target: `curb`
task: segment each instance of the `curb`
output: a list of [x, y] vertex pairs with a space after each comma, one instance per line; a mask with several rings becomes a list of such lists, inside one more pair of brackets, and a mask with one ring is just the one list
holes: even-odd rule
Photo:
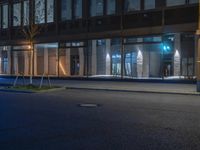
[[60, 88], [56, 88], [45, 90], [37, 91], [34, 93], [42, 93], [51, 92], [63, 90], [66, 88], [64, 87], [58, 87]]
[[12, 86], [12, 84], [2, 83], [0, 83], [0, 87]]
[[28, 94], [37, 93], [37, 92], [25, 90], [21, 90], [7, 89], [2, 89], [4, 88], [0, 89], [1, 92], [7, 92], [20, 93], [27, 93]]
[[[52, 80], [61, 80], [68, 81], [66, 80], [82, 81], [106, 81], [123, 82], [131, 82], [148, 83], [167, 83], [171, 84], [175, 83], [182, 84], [196, 84], [196, 80], [192, 79], [193, 80], [185, 79], [154, 79], [139, 79], [127, 78], [123, 78], [123, 79], [120, 77], [117, 78], [113, 77], [88, 77], [84, 76], [86, 77], [51, 77]], [[14, 75], [3, 75], [5, 76], [0, 76], [0, 78], [5, 79], [14, 79], [17, 77]], [[42, 77], [38, 76], [34, 76], [33, 79], [39, 79]], [[30, 76], [25, 76], [25, 79], [28, 79], [29, 77]]]
[[46, 90], [37, 91], [29, 90], [24, 90], [10, 89], [0, 88], [0, 92], [10, 92], [13, 93], [11, 92], [16, 93], [24, 93], [28, 94], [37, 93], [41, 93], [52, 92], [66, 89], [63, 87], [59, 88], [55, 88]]
[[104, 91], [119, 92], [125, 92], [140, 93], [147, 93], [162, 94], [167, 94], [182, 95], [187, 95], [200, 96], [200, 93], [195, 92], [193, 93], [189, 93], [175, 92], [171, 92], [155, 91], [150, 91], [134, 90], [126, 90], [110, 89], [105, 89], [101, 88], [103, 89], [97, 88], [88, 88], [72, 87], [65, 87], [66, 91], [67, 89], [82, 90], [87, 90], [100, 91]]

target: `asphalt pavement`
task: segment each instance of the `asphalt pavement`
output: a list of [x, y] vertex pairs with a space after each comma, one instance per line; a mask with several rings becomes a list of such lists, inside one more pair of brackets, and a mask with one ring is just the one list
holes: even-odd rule
[[80, 90], [62, 89], [64, 90], [42, 93], [26, 93], [0, 92], [0, 150], [200, 150], [200, 101], [199, 96], [188, 95], [139, 93], [108, 91]]

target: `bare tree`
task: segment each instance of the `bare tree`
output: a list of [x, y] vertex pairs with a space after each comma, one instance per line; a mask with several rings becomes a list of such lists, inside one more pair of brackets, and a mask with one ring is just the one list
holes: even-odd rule
[[22, 33], [28, 42], [29, 43], [30, 55], [30, 61], [29, 65], [30, 73], [30, 83], [28, 84], [32, 85], [33, 84], [33, 80], [32, 80], [34, 72], [34, 56], [33, 58], [34, 54], [34, 44], [36, 36], [40, 34], [41, 32], [42, 27], [37, 24], [31, 23], [29, 25], [25, 26], [22, 27]]

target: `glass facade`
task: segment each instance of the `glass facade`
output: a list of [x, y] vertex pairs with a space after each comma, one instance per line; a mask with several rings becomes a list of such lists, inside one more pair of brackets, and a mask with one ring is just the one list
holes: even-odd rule
[[72, 1], [70, 0], [62, 0], [61, 5], [61, 17], [62, 21], [69, 20], [73, 19], [72, 18], [72, 8], [71, 10], [72, 6]]
[[25, 45], [21, 46], [13, 46], [12, 48], [11, 55], [12, 60], [11, 63], [12, 61], [11, 67], [12, 65], [12, 74], [19, 75], [30, 75], [30, 65], [31, 61], [30, 56], [31, 58], [31, 53], [29, 49], [28, 50], [28, 45]]
[[46, 43], [44, 44], [36, 44], [35, 47], [35, 53], [36, 51], [35, 58], [35, 63], [36, 61], [35, 67], [34, 65], [36, 71], [35, 72], [36, 75], [41, 75], [45, 74], [52, 75], [57, 75], [57, 70], [58, 64], [57, 66], [58, 48], [58, 44], [56, 43]]
[[102, 0], [90, 0], [90, 16], [102, 16], [104, 11], [104, 1]]
[[0, 74], [6, 74], [4, 75], [10, 74], [10, 69], [9, 71], [10, 67], [10, 60], [11, 62], [10, 57], [10, 47], [8, 46], [0, 46]]
[[116, 13], [116, 0], [107, 0], [107, 15], [111, 15]]
[[2, 17], [2, 28], [4, 29], [8, 28], [8, 5], [3, 5], [3, 7], [2, 14], [3, 12]]
[[74, 0], [74, 17], [75, 19], [79, 19], [82, 18], [82, 0]]
[[2, 19], [2, 15], [1, 17], [2, 14], [1, 9], [2, 11], [1, 6], [0, 4], [0, 30], [2, 27], [2, 23], [1, 25]]
[[161, 40], [156, 41], [155, 38], [160, 39], [162, 39], [158, 37], [147, 37], [143, 38], [131, 38], [125, 39], [125, 58], [125, 70], [124, 75], [128, 77], [139, 78], [160, 78], [162, 75], [162, 71], [161, 67], [162, 63], [161, 58], [162, 54], [161, 45], [162, 45]]
[[49, 23], [54, 22], [54, 0], [35, 0], [35, 22], [36, 24]]
[[150, 9], [154, 9], [155, 7], [155, 0], [145, 0], [144, 3], [144, 8], [145, 10]]
[[13, 26], [20, 26], [21, 24], [21, 3], [17, 3], [13, 4]]
[[142, 9], [141, 8], [141, 0], [125, 0], [125, 6], [124, 4], [125, 8], [124, 8], [126, 12], [135, 11]]
[[64, 21], [74, 19], [81, 19], [82, 17], [82, 13], [83, 9], [82, 6], [83, 8], [82, 0], [62, 0], [61, 3], [61, 20]]
[[[30, 0], [23, 0], [23, 1], [16, 3], [18, 2], [13, 2], [12, 7], [9, 7], [8, 4], [1, 4], [0, 11], [1, 15], [0, 16], [0, 27], [4, 29], [8, 28], [9, 24], [9, 16], [13, 17], [11, 18], [12, 26], [28, 25], [30, 20], [29, 21], [30, 11]], [[50, 23], [54, 22], [55, 12], [55, 8], [57, 1], [53, 0], [34, 0], [33, 2], [34, 6], [33, 8], [35, 23], [37, 24]], [[61, 14], [60, 19], [63, 21], [78, 19], [81, 19], [83, 16], [83, 0], [61, 0], [59, 4], [61, 8], [59, 14]], [[117, 0], [88, 0], [89, 2], [88, 6], [89, 12], [90, 17], [96, 16], [111, 15], [116, 14], [117, 10], [117, 8], [119, 9], [120, 7], [117, 7]], [[143, 9], [144, 10], [155, 9], [157, 4], [155, 3], [157, 2], [159, 7], [160, 3], [161, 2], [154, 0], [124, 0], [124, 10], [125, 12], [129, 12], [138, 11]], [[197, 4], [199, 0], [166, 0], [166, 7], [176, 6], [180, 5]], [[10, 11], [7, 9], [11, 8], [12, 10]], [[11, 16], [8, 12], [12, 12]]]
[[[89, 76], [93, 77], [106, 76], [130, 78], [162, 78], [195, 76], [195, 37], [194, 33], [172, 33], [156, 35], [149, 35], [134, 37], [126, 37], [120, 38], [120, 33], [106, 34], [113, 38], [105, 38], [103, 33], [104, 29], [104, 18], [114, 18], [109, 21], [105, 21], [105, 29], [110, 22], [117, 22], [117, 17], [109, 16], [111, 17], [102, 17], [92, 18], [89, 25], [94, 26], [97, 24], [99, 25], [99, 32], [102, 31], [102, 37], [93, 35], [100, 39], [90, 39], [87, 41], [71, 41], [65, 42], [63, 46], [56, 40], [52, 43], [35, 44], [34, 65], [35, 70], [34, 75], [40, 75], [47, 74], [55, 76]], [[1, 74], [8, 74], [10, 69], [13, 74], [21, 74], [30, 75], [30, 52], [26, 46], [12, 46], [11, 52], [0, 48], [0, 68]], [[1, 28], [7, 29], [10, 25], [16, 27], [29, 24], [29, 18], [31, 14], [29, 0], [24, 0], [19, 2], [15, 1], [10, 7], [6, 3], [2, 3], [0, 9], [0, 20]], [[83, 0], [61, 0], [60, 2], [61, 10], [59, 10], [61, 14], [61, 21], [72, 20], [72, 24], [71, 22], [62, 23], [61, 25], [64, 29], [68, 28], [83, 27], [85, 28], [85, 22], [74, 21], [74, 20], [83, 18]], [[54, 9], [56, 1], [54, 0], [34, 0], [33, 3], [35, 23], [40, 24], [54, 22], [54, 18], [57, 14]], [[117, 0], [88, 0], [89, 16], [99, 16], [116, 14], [118, 6]], [[137, 13], [133, 11], [155, 9], [157, 5], [155, 0], [124, 0], [124, 8], [126, 12], [132, 12]], [[198, 3], [198, 0], [172, 0], [166, 0], [166, 6], [173, 6]], [[15, 33], [15, 30], [10, 30], [10, 33], [6, 30], [0, 30], [1, 38], [6, 38], [11, 33]], [[123, 18], [128, 20], [135, 15], [129, 14]], [[53, 25], [48, 27], [48, 32], [55, 27]], [[168, 11], [176, 9], [174, 8], [176, 7], [167, 9]], [[102, 28], [98, 23], [102, 21]], [[88, 32], [97, 32], [92, 29]], [[196, 5], [191, 5], [188, 7], [193, 7]], [[141, 11], [147, 13], [150, 11]], [[125, 34], [130, 35], [127, 31]], [[58, 33], [59, 35], [60, 29], [58, 29]], [[58, 28], [61, 27], [58, 23]], [[113, 37], [115, 35], [119, 37]]]
[[88, 69], [89, 75], [94, 77], [105, 76], [120, 77], [122, 72], [122, 65], [123, 67], [123, 78], [167, 78], [165, 79], [173, 78], [179, 78], [191, 76], [191, 77], [195, 76], [194, 71], [194, 47], [195, 43], [193, 34], [182, 34], [172, 34], [161, 36], [135, 37], [124, 38], [124, 52], [123, 56], [124, 58], [124, 62], [122, 62], [122, 47], [120, 38], [110, 39], [106, 39], [90, 40], [88, 50]]
[[72, 42], [64, 43], [62, 44], [65, 45], [65, 46], [59, 49], [59, 68], [58, 66], [59, 72], [59, 76], [84, 76], [87, 74], [86, 71], [86, 54], [85, 49], [84, 42], [74, 41], [76, 42]]
[[23, 10], [23, 25], [28, 25], [29, 23], [29, 1], [24, 1]]
[[98, 76], [107, 75], [111, 75], [111, 40], [109, 39], [100, 39], [96, 40], [92, 40], [88, 43], [90, 43], [89, 58], [89, 64], [90, 70], [89, 74], [92, 76]]
[[38, 24], [45, 23], [45, 0], [35, 0], [35, 23]]
[[189, 0], [189, 2], [190, 4], [199, 3], [199, 0]]
[[47, 23], [55, 22], [54, 21], [54, 0], [47, 0], [46, 4], [47, 2], [46, 14], [47, 12], [46, 16], [47, 14]]
[[187, 2], [184, 0], [167, 0], [166, 3], [167, 6], [174, 6], [179, 5], [183, 5]]
[[120, 76], [121, 74], [121, 39], [119, 38], [115, 38], [117, 39], [112, 39], [111, 42], [111, 60], [112, 64], [111, 73], [113, 76]]
[[181, 57], [182, 55], [181, 62], [181, 66], [182, 70], [181, 74], [184, 76], [193, 76], [194, 74], [195, 67], [194, 69], [195, 63], [195, 50], [194, 52], [195, 47], [194, 42], [195, 38], [194, 35], [190, 34], [181, 34], [180, 38], [181, 44], [182, 42], [181, 48], [182, 46], [181, 53]]
[[106, 47], [106, 40], [104, 39], [99, 39], [101, 40], [97, 40], [96, 43], [96, 65], [97, 69], [96, 71], [96, 75], [105, 75], [106, 73], [106, 54], [107, 56]]
[[[46, 74], [54, 76], [80, 76], [103, 77], [107, 76], [112, 77], [135, 78], [152, 79], [156, 78], [159, 79], [163, 78], [170, 79], [172, 78], [195, 77], [195, 35], [191, 33], [172, 33], [161, 36], [129, 37], [123, 39], [123, 46], [120, 38], [106, 39], [96, 39], [88, 41], [88, 48], [84, 42], [77, 41], [64, 43], [58, 45], [58, 43], [53, 43], [35, 44], [34, 63], [34, 75], [40, 75]], [[12, 62], [11, 66], [13, 74], [30, 75], [31, 70], [30, 65], [31, 54], [28, 46], [13, 46], [12, 51], [7, 49], [9, 47], [0, 47], [0, 74], [9, 74], [9, 64]], [[122, 56], [122, 45], [124, 50]], [[122, 72], [122, 66], [123, 68], [123, 75]]]

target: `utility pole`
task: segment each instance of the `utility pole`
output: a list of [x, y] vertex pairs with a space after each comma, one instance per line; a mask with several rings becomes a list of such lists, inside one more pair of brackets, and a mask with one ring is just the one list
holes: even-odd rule
[[199, 5], [198, 3], [199, 8], [198, 21], [198, 29], [196, 33], [197, 37], [198, 37], [197, 48], [197, 60], [196, 61], [197, 65], [196, 69], [197, 68], [196, 74], [197, 78], [197, 92], [200, 92], [200, 0], [199, 1]]

